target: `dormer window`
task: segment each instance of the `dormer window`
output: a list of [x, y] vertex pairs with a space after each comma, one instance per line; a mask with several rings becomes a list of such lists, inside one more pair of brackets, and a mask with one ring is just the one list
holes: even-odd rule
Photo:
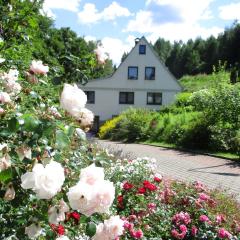
[[146, 45], [139, 45], [139, 54], [146, 54]]
[[138, 78], [138, 67], [136, 66], [132, 66], [128, 67], [128, 79], [133, 80], [137, 80]]

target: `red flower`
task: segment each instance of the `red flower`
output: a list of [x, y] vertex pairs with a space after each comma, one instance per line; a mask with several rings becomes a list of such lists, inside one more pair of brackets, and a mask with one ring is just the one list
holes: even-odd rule
[[125, 190], [129, 190], [133, 188], [133, 184], [129, 183], [130, 182], [125, 182], [123, 186], [124, 191]]
[[65, 231], [65, 230], [64, 226], [60, 225], [57, 227], [57, 233], [60, 235], [64, 235]]
[[143, 187], [141, 188], [139, 188], [138, 191], [139, 194], [145, 194], [146, 193], [146, 189]]
[[77, 223], [78, 225], [80, 218], [80, 214], [76, 212], [72, 212], [70, 215], [74, 220], [76, 225]]
[[118, 205], [119, 208], [124, 208], [123, 200], [123, 196], [121, 195], [120, 195], [117, 197]]
[[65, 231], [65, 229], [63, 225], [60, 225], [50, 224], [50, 226], [54, 232], [58, 233], [60, 235], [64, 235]]
[[162, 178], [155, 176], [154, 179], [154, 181], [159, 183], [160, 182], [162, 181]]
[[149, 190], [152, 191], [158, 190], [157, 189], [157, 187], [153, 184], [148, 181], [145, 180], [143, 183], [144, 187]]

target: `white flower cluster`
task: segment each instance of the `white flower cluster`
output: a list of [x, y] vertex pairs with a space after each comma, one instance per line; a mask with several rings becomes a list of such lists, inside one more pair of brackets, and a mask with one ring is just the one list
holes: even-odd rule
[[64, 172], [64, 170], [60, 163], [54, 162], [56, 161], [52, 161], [44, 167], [43, 165], [38, 163], [33, 167], [32, 172], [28, 172], [24, 174], [21, 178], [22, 183], [21, 184], [22, 188], [27, 189], [31, 189], [36, 193], [38, 198], [41, 199], [50, 199], [60, 191], [65, 179]]
[[71, 208], [75, 210], [79, 210], [83, 214], [89, 216], [95, 213], [105, 213], [109, 211], [109, 209], [113, 202], [115, 194], [115, 188], [112, 182], [108, 181], [109, 180], [104, 180], [104, 168], [96, 167], [94, 163], [86, 168], [81, 170], [80, 179], [78, 183], [74, 186], [70, 188], [67, 194]]
[[[7, 93], [11, 94], [9, 95], [14, 95], [18, 94], [21, 90], [22, 89], [19, 83], [17, 82], [19, 73], [16, 69], [10, 69], [8, 73], [3, 73], [0, 77], [0, 78], [5, 89]], [[5, 101], [6, 103], [6, 100]]]
[[77, 119], [80, 123], [81, 127], [85, 129], [90, 127], [93, 123], [94, 117], [93, 113], [89, 110], [85, 108], [86, 103], [87, 101], [87, 97], [85, 93], [74, 84], [73, 86], [69, 84], [64, 84], [64, 88], [60, 98], [61, 107], [67, 111], [70, 115]]
[[31, 71], [35, 74], [41, 74], [45, 75], [49, 70], [49, 67], [45, 65], [43, 65], [42, 61], [39, 61], [33, 60], [30, 67], [30, 71]]
[[95, 235], [93, 236], [92, 240], [113, 240], [122, 235], [123, 234], [124, 226], [123, 228], [124, 222], [124, 221], [119, 218], [121, 217], [117, 216], [112, 216], [109, 220], [105, 220], [104, 223], [100, 223], [97, 227], [97, 230]]

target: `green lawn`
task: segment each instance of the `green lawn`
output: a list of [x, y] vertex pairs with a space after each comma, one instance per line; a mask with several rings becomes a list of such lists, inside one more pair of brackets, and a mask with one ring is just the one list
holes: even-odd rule
[[229, 82], [229, 73], [227, 72], [219, 72], [219, 73], [208, 75], [204, 74], [200, 74], [195, 76], [183, 76], [179, 81], [182, 86], [183, 86], [184, 90], [184, 91], [191, 92], [197, 91], [203, 89], [207, 89], [211, 88], [215, 86], [221, 81]]

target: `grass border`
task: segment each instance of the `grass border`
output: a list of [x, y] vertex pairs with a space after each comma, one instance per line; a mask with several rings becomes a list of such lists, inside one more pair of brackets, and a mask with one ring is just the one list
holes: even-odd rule
[[236, 161], [240, 162], [240, 157], [236, 154], [224, 152], [220, 152], [210, 151], [199, 150], [186, 148], [181, 147], [174, 144], [170, 144], [162, 142], [157, 142], [146, 141], [142, 142], [138, 142], [141, 144], [153, 146], [166, 148], [168, 149], [179, 150], [187, 152], [200, 154], [209, 156], [216, 157], [224, 159]]

